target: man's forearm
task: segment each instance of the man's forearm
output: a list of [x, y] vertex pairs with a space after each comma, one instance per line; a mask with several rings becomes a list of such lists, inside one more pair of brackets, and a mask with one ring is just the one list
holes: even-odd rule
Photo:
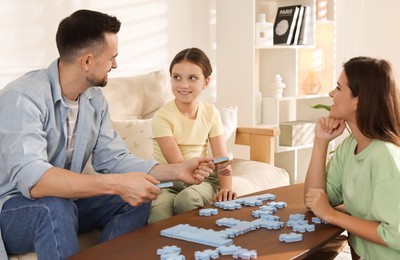
[[82, 174], [78, 174], [61, 168], [53, 167], [44, 173], [38, 182], [31, 188], [30, 193], [32, 198], [39, 198], [51, 196], [66, 198], [83, 198], [109, 194], [113, 194], [112, 183], [112, 176], [100, 174], [96, 175]]

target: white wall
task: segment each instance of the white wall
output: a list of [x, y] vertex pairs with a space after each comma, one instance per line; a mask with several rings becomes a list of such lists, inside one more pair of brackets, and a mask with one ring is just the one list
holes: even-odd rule
[[[122, 27], [119, 34], [120, 46], [118, 59], [119, 68], [112, 72], [110, 76], [121, 76], [138, 74], [161, 68], [167, 68], [172, 57], [180, 50], [187, 47], [196, 46], [206, 51], [215, 65], [215, 51], [214, 47], [215, 35], [215, 0], [50, 0], [0, 0], [0, 16], [2, 20], [0, 27], [2, 38], [0, 42], [0, 88], [16, 77], [29, 70], [48, 66], [50, 62], [58, 56], [55, 45], [55, 35], [59, 21], [74, 11], [83, 8], [93, 9], [115, 15], [122, 21]], [[395, 67], [396, 73], [400, 74], [400, 53], [398, 46], [399, 41], [397, 13], [400, 8], [400, 1], [388, 0], [337, 0], [337, 76], [340, 71], [342, 63], [354, 56], [365, 55], [389, 59]], [[215, 86], [213, 85], [205, 94], [205, 100], [215, 102]], [[217, 73], [213, 73], [215, 79]]]
[[388, 0], [337, 0], [337, 75], [340, 73], [342, 64], [352, 57], [361, 55], [387, 59], [392, 63], [396, 72], [398, 81], [400, 73], [400, 47], [399, 49], [400, 36], [398, 27], [399, 23], [397, 19], [399, 15], [400, 5], [400, 1]]
[[[214, 0], [109, 0], [0, 0], [0, 16], [2, 20], [0, 24], [0, 30], [2, 37], [0, 44], [0, 89], [11, 80], [30, 70], [45, 67], [58, 57], [55, 41], [55, 36], [58, 25], [62, 19], [78, 9], [90, 9], [114, 15], [123, 23], [119, 35], [119, 54], [117, 60], [119, 67], [110, 73], [110, 77], [132, 75], [144, 73], [159, 69], [168, 69], [170, 62], [176, 53], [185, 48], [195, 46], [204, 50], [209, 56], [213, 64], [215, 64], [215, 53], [212, 34], [215, 20], [215, 12], [212, 11]], [[205, 99], [211, 102], [215, 100], [215, 87], [212, 86], [205, 94]]]

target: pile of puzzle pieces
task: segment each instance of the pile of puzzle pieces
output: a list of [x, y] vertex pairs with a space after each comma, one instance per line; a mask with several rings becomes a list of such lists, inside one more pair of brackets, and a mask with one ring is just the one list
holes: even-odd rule
[[[232, 238], [260, 228], [273, 229], [279, 229], [284, 227], [285, 223], [281, 221], [279, 216], [273, 215], [278, 209], [288, 206], [285, 202], [278, 202], [272, 201], [267, 203], [267, 205], [262, 205], [265, 200], [275, 200], [276, 196], [272, 194], [265, 194], [263, 195], [248, 197], [229, 201], [213, 203], [215, 206], [224, 210], [232, 210], [239, 209], [243, 206], [260, 206], [259, 209], [253, 211], [251, 215], [258, 219], [251, 221], [243, 221], [232, 218], [223, 218], [216, 220], [216, 225], [228, 227], [226, 229], [218, 231], [200, 228], [185, 224], [181, 224], [162, 230], [160, 235], [210, 246], [217, 247], [213, 250], [209, 249], [195, 252], [195, 259], [201, 260], [216, 259], [221, 255], [231, 254], [233, 258], [252, 259], [257, 257], [257, 252], [254, 250], [249, 250], [233, 245]], [[280, 234], [279, 241], [288, 243], [300, 241], [304, 238], [301, 233], [315, 231], [315, 225], [308, 223], [304, 214], [291, 214], [285, 226], [292, 227], [293, 232], [288, 234]], [[167, 251], [165, 247], [157, 252], [161, 257], [162, 260], [175, 260], [186, 259], [174, 247], [175, 252], [159, 253]], [[209, 216], [218, 214], [218, 209], [212, 208], [207, 209], [199, 209], [199, 216]], [[314, 223], [327, 223], [314, 216], [311, 221]]]

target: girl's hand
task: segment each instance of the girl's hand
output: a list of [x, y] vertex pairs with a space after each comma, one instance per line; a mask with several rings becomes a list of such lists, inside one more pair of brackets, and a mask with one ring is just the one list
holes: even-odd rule
[[213, 198], [213, 202], [218, 202], [232, 200], [237, 198], [237, 194], [233, 191], [229, 189], [221, 189], [218, 195]]

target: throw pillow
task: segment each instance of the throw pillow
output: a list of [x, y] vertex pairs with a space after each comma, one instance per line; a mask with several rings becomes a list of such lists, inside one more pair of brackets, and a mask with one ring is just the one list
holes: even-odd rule
[[142, 119], [151, 118], [155, 111], [159, 109], [160, 107], [173, 98], [172, 92], [170, 87], [169, 76], [164, 70], [160, 70], [145, 74], [128, 77], [124, 77], [110, 78], [106, 87], [101, 89], [109, 104], [110, 116], [113, 120], [121, 120]]
[[[220, 108], [218, 109], [220, 114], [221, 119], [224, 131], [224, 133], [228, 155], [232, 160], [233, 156], [233, 149], [235, 142], [237, 123], [237, 115], [238, 107], [236, 106], [231, 106], [233, 107]], [[208, 155], [212, 157], [212, 154], [210, 146], [208, 146]]]
[[152, 140], [152, 136], [151, 119], [135, 119], [131, 120], [113, 120], [113, 126], [127, 145], [128, 149], [134, 154], [138, 156], [143, 158], [148, 159], [152, 158], [153, 147]]
[[231, 157], [233, 152], [233, 147], [235, 143], [236, 132], [237, 126], [237, 115], [238, 107], [236, 106], [231, 106], [233, 107], [220, 108], [218, 109], [220, 114], [224, 130], [227, 149], [227, 150]]

